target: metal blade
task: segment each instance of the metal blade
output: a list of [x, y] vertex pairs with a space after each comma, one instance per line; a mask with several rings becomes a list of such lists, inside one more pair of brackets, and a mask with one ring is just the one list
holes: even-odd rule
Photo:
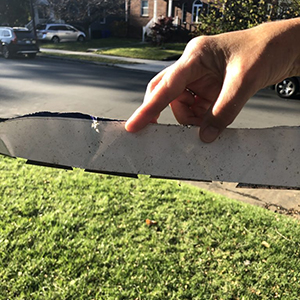
[[299, 127], [281, 127], [261, 129], [226, 129], [214, 143], [206, 144], [199, 140], [199, 128], [192, 126], [168, 125], [151, 124], [138, 133], [127, 133], [124, 128], [124, 121], [105, 119], [97, 119], [83, 114], [54, 114], [48, 113], [31, 115], [7, 120], [0, 122], [0, 154], [23, 158], [45, 165], [81, 168], [94, 172], [112, 173], [133, 176], [140, 174], [146, 174], [155, 177], [186, 180], [238, 182], [247, 184], [296, 188], [300, 187], [300, 164], [299, 160], [300, 138], [300, 132]]

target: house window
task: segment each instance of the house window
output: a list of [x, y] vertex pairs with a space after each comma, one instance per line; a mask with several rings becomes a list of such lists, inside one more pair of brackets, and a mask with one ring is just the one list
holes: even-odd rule
[[185, 1], [182, 5], [182, 9], [181, 7], [182, 13], [182, 18], [181, 19], [183, 20], [180, 20], [184, 23], [186, 23], [187, 19], [186, 17], [187, 17], [186, 5]]
[[105, 9], [101, 9], [99, 13], [99, 23], [102, 24], [106, 24], [106, 13]]
[[192, 22], [195, 23], [199, 23], [200, 21], [201, 13], [203, 13], [204, 6], [202, 1], [198, 0], [194, 1], [192, 9]]
[[148, 16], [149, 14], [149, 1], [144, 1], [142, 0], [141, 3], [141, 16]]

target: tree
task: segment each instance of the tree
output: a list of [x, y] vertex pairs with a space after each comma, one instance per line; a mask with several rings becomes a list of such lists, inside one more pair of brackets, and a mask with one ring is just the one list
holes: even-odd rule
[[300, 1], [298, 0], [282, 0], [281, 2], [277, 1], [273, 3], [269, 4], [269, 16], [270, 20], [281, 19], [287, 19], [295, 17], [298, 17], [300, 14]]
[[299, 16], [300, 12], [300, 1], [298, 0], [275, 1], [253, 0], [224, 0], [218, 1], [216, 0], [210, 4], [209, 14], [201, 14], [201, 20], [196, 31], [196, 35], [208, 35], [237, 30], [247, 29], [267, 21], [290, 18]]
[[29, 22], [31, 18], [30, 15], [30, 1], [28, 0], [22, 0], [24, 1], [16, 0], [0, 0], [0, 24], [3, 24], [11, 26], [23, 26]]
[[101, 18], [111, 15], [119, 13], [123, 9], [124, 4], [124, 0], [48, 0], [49, 8], [53, 11], [56, 18], [58, 19], [62, 19], [68, 23], [78, 22], [89, 25], [95, 21]]

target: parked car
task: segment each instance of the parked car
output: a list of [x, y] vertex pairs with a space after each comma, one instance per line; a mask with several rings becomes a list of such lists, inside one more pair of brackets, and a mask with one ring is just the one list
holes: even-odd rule
[[54, 43], [65, 42], [75, 41], [84, 42], [86, 38], [86, 37], [85, 33], [68, 24], [39, 24], [37, 27], [37, 36], [39, 40], [44, 41], [50, 41]]
[[0, 51], [3, 56], [7, 59], [17, 55], [26, 55], [30, 58], [35, 58], [36, 54], [40, 51], [35, 37], [33, 33], [26, 28], [18, 27], [19, 28], [5, 27], [0, 27]]
[[297, 76], [293, 77], [287, 78], [280, 82], [276, 84], [274, 88], [279, 97], [284, 98], [291, 98], [295, 96], [300, 93], [300, 88], [299, 90], [300, 84], [300, 77]]

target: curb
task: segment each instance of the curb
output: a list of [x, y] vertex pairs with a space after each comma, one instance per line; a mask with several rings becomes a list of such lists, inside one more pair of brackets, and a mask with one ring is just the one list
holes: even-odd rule
[[[236, 183], [226, 183], [214, 182], [210, 183], [204, 182], [186, 182], [184, 183], [190, 184], [202, 189], [233, 199], [254, 205], [259, 206], [277, 213], [293, 217], [300, 220], [300, 191], [292, 190], [276, 190], [260, 189], [236, 188]], [[149, 72], [153, 74], [155, 71], [151, 70], [130, 68], [130, 66], [142, 65], [141, 63], [117, 64], [113, 63], [92, 61], [83, 59], [74, 58], [59, 56], [48, 54], [40, 54], [36, 57], [41, 58], [52, 59], [80, 63], [110, 67], [131, 69], [135, 71]]]
[[131, 68], [130, 66], [144, 65], [141, 63], [126, 63], [126, 62], [123, 64], [103, 62], [99, 62], [90, 60], [74, 58], [59, 56], [48, 54], [38, 54], [37, 56], [38, 58], [42, 58], [60, 60], [72, 62], [88, 64], [97, 65], [108, 67], [112, 67], [126, 69], [130, 69], [139, 72], [147, 72], [153, 74], [157, 73], [156, 71], [144, 69]]

